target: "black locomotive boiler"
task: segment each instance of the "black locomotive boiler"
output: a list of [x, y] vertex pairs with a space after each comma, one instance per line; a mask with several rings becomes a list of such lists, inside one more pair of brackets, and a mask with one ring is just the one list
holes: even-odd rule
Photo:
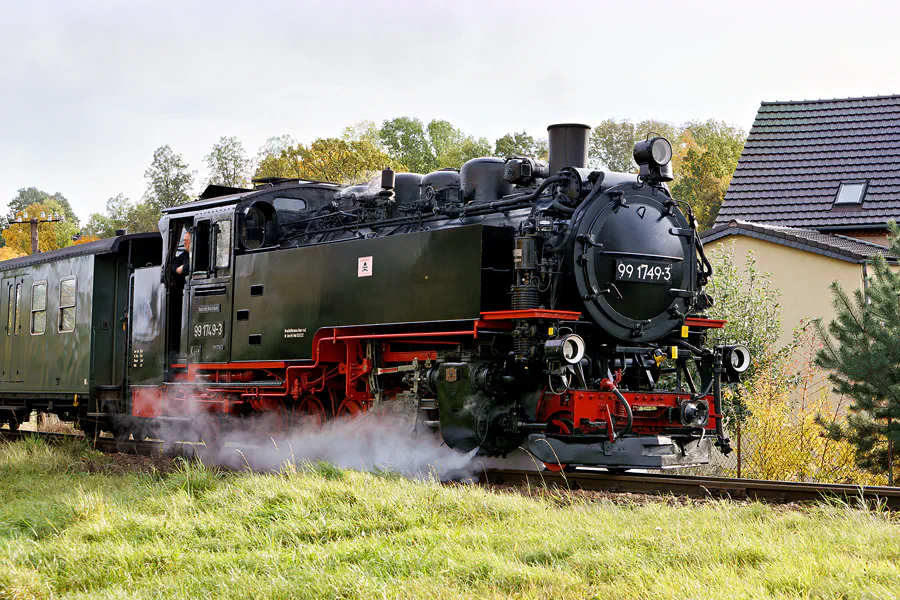
[[[110, 431], [118, 436], [199, 438], [216, 445], [225, 430], [263, 427], [276, 435], [303, 421], [318, 422], [384, 412], [405, 418], [411, 433], [437, 435], [453, 449], [500, 457], [522, 447], [551, 468], [573, 465], [658, 468], [708, 463], [713, 445], [730, 452], [722, 424], [722, 382], [736, 379], [750, 361], [742, 346], [706, 347], [706, 331], [723, 323], [701, 316], [710, 303], [703, 289], [711, 274], [690, 208], [670, 195], [672, 145], [654, 136], [634, 147], [639, 175], [587, 168], [588, 127], [583, 125], [551, 125], [549, 164], [528, 157], [478, 158], [459, 169], [424, 174], [382, 172], [380, 185], [354, 186], [281, 179], [260, 180], [254, 190], [210, 186], [197, 202], [166, 210], [158, 235], [130, 235], [1, 263], [0, 313], [6, 322], [0, 416], [14, 426], [36, 408], [78, 421], [87, 432]], [[186, 231], [192, 233], [190, 253], [179, 247]]]

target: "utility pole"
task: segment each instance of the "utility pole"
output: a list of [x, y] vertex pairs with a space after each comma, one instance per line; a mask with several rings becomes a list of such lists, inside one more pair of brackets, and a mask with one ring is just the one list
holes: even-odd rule
[[39, 225], [43, 223], [56, 223], [65, 221], [65, 214], [61, 215], [57, 212], [51, 215], [41, 212], [39, 216], [35, 216], [29, 217], [28, 212], [23, 212], [22, 215], [17, 215], [15, 221], [9, 221], [7, 225], [9, 227], [16, 225], [30, 224], [31, 255], [39, 253], [38, 243], [39, 239]]
[[37, 254], [38, 252], [38, 226], [39, 224], [37, 218], [30, 218], [31, 232], [31, 239], [32, 255]]

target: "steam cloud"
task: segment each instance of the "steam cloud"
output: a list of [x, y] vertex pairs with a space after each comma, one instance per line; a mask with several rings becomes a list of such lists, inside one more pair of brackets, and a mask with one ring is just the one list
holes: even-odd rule
[[344, 468], [372, 472], [393, 472], [412, 479], [469, 480], [485, 466], [474, 458], [477, 449], [464, 454], [451, 449], [430, 433], [420, 433], [416, 436], [411, 435], [411, 425], [394, 423], [389, 419], [370, 414], [354, 419], [339, 419], [329, 422], [324, 426], [304, 425], [286, 435], [270, 437], [245, 431], [233, 432], [225, 435], [220, 439], [219, 448], [203, 458], [216, 464], [237, 469], [272, 470], [290, 464], [325, 462]]

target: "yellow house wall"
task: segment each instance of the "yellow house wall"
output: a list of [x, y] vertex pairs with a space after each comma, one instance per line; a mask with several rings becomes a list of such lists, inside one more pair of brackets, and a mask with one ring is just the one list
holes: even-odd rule
[[792, 340], [792, 331], [803, 319], [822, 318], [824, 323], [828, 323], [834, 316], [830, 286], [833, 281], [838, 280], [848, 294], [862, 286], [862, 265], [836, 259], [741, 235], [731, 235], [704, 245], [708, 252], [715, 248], [735, 244], [735, 260], [739, 266], [743, 265], [748, 250], [753, 250], [758, 268], [764, 272], [771, 272], [771, 285], [781, 291], [780, 303], [783, 327], [778, 343], [785, 344]]

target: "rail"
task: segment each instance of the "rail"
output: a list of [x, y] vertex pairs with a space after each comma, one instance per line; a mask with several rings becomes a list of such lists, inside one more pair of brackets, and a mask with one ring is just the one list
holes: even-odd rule
[[[481, 484], [520, 486], [551, 486], [565, 489], [658, 495], [669, 495], [702, 498], [722, 498], [734, 500], [754, 500], [777, 504], [814, 502], [834, 498], [856, 505], [877, 506], [900, 511], [900, 487], [795, 482], [649, 473], [635, 473], [615, 474], [604, 471], [583, 469], [559, 473], [547, 471], [494, 469], [482, 472], [478, 478]], [[160, 441], [120, 441], [113, 438], [99, 437], [94, 440], [94, 447], [103, 452], [135, 453], [148, 456], [163, 453], [206, 459], [209, 453], [203, 444], [183, 442], [166, 445]], [[53, 441], [84, 439], [80, 434], [45, 433], [41, 432], [0, 430], [0, 440], [11, 441], [30, 436], [37, 436]], [[253, 452], [242, 448], [241, 453]]]
[[736, 500], [756, 500], [774, 503], [796, 503], [820, 501], [826, 498], [836, 498], [853, 503], [864, 501], [868, 506], [877, 505], [900, 510], [900, 487], [872, 486], [779, 481], [646, 473], [613, 474], [603, 471], [577, 470], [573, 472], [556, 473], [547, 471], [507, 470], [489, 470], [481, 475], [481, 482], [497, 485], [549, 485], [572, 489], [626, 493], [653, 494], [671, 494], [677, 496], [726, 498]]

